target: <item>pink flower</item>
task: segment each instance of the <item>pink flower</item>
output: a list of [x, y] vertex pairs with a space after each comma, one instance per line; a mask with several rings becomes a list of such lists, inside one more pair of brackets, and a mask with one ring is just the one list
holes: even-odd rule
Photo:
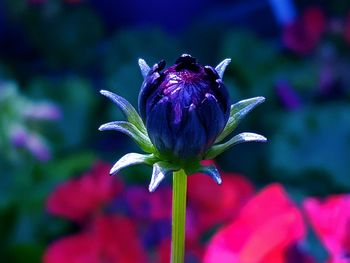
[[72, 179], [61, 184], [55, 190], [48, 198], [46, 206], [49, 213], [67, 218], [76, 221], [80, 222], [99, 211], [105, 204], [122, 191], [123, 186], [122, 182], [109, 176], [110, 165], [100, 162], [99, 162], [93, 166], [91, 171], [84, 174], [80, 177]]
[[327, 250], [331, 257], [330, 262], [334, 263], [337, 262], [350, 262], [350, 258], [346, 259], [345, 260], [344, 255], [349, 255], [350, 251], [350, 195], [335, 195], [327, 197], [324, 201], [316, 198], [308, 198], [304, 201], [303, 206], [306, 212], [306, 214], [315, 232]]
[[304, 237], [305, 233], [304, 225], [301, 214], [295, 205], [289, 198], [280, 184], [274, 184], [265, 188], [249, 201], [241, 210], [237, 218], [228, 225], [217, 232], [212, 239], [205, 254], [203, 262], [207, 263], [218, 262], [223, 263], [227, 262], [234, 263], [264, 263], [272, 262], [277, 263], [282, 262], [286, 262], [285, 258], [289, 248], [294, 247], [298, 241]]
[[305, 10], [301, 18], [286, 26], [283, 33], [283, 41], [287, 48], [288, 48], [299, 54], [304, 55], [310, 53], [316, 46], [320, 40], [325, 28], [325, 17], [323, 11], [318, 7], [311, 7]]
[[134, 226], [129, 219], [121, 216], [105, 216], [101, 217], [97, 217], [87, 229], [81, 233], [65, 237], [52, 243], [46, 251], [43, 257], [43, 263], [60, 263], [64, 262], [69, 263], [99, 263], [103, 262], [110, 263], [132, 263], [147, 262], [146, 257], [146, 253], [137, 237], [137, 234]]

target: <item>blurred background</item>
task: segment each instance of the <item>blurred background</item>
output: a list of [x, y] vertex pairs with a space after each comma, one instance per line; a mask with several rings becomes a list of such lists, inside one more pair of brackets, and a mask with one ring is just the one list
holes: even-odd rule
[[[111, 164], [127, 152], [140, 152], [134, 142], [122, 134], [111, 132], [100, 133], [97, 129], [101, 123], [124, 118], [118, 108], [99, 94], [99, 90], [106, 89], [125, 97], [136, 107], [139, 89], [143, 80], [137, 64], [138, 58], [143, 58], [151, 65], [164, 58], [169, 66], [184, 52], [198, 58], [200, 63], [214, 66], [225, 58], [233, 58], [223, 78], [234, 102], [256, 96], [266, 96], [266, 102], [251, 113], [234, 132], [251, 131], [265, 135], [270, 141], [266, 144], [246, 144], [235, 147], [218, 158], [217, 162], [228, 181], [225, 194], [201, 176], [191, 178], [189, 188], [188, 229], [186, 262], [203, 262], [212, 237], [221, 226], [233, 223], [241, 208], [262, 189], [273, 182], [279, 184], [291, 200], [301, 211], [306, 198], [313, 196], [325, 198], [350, 192], [350, 2], [345, 0], [324, 1], [280, 0], [202, 0], [169, 2], [158, 0], [150, 1], [68, 0], [0, 0], [0, 262], [7, 262], [135, 262], [168, 262], [170, 232], [171, 182], [170, 177], [152, 196], [146, 192], [152, 168], [139, 166], [126, 169], [119, 178], [107, 177]], [[257, 262], [324, 262], [332, 255], [318, 231], [310, 227], [305, 219], [306, 233], [281, 250], [285, 261], [270, 261], [263, 259]], [[347, 258], [350, 248], [348, 244], [340, 253]], [[308, 254], [307, 261], [300, 261], [300, 256]], [[215, 202], [209, 199], [217, 195]]]

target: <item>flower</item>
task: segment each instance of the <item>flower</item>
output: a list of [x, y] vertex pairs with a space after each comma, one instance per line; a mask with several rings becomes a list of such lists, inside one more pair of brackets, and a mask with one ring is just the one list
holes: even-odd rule
[[201, 159], [206, 151], [213, 143], [224, 127], [229, 117], [230, 109], [229, 99], [227, 90], [215, 69], [209, 66], [204, 67], [197, 63], [196, 59], [184, 53], [175, 63], [175, 65], [170, 67], [163, 72], [161, 72], [165, 65], [164, 61], [159, 62], [156, 66], [152, 68], [146, 77], [141, 89], [139, 97], [139, 109], [141, 116], [145, 123], [150, 139], [160, 154], [171, 161]]
[[40, 103], [32, 104], [27, 106], [24, 110], [23, 114], [25, 118], [31, 119], [34, 120], [55, 120], [60, 118], [62, 114], [60, 108], [56, 105], [52, 103], [48, 102], [42, 102]]
[[218, 231], [211, 240], [206, 251], [203, 262], [206, 263], [216, 262], [245, 263], [251, 263], [272, 262], [276, 263], [283, 262], [289, 262], [285, 258], [290, 248], [295, 249], [297, 242], [303, 238], [305, 234], [305, 229], [301, 213], [289, 198], [280, 184], [273, 184], [266, 187], [254, 197], [244, 206], [235, 220], [227, 226]]
[[350, 239], [349, 235], [350, 227], [350, 195], [340, 194], [342, 195], [332, 195], [323, 200], [311, 197], [304, 200], [303, 205], [307, 216], [316, 234], [319, 238], [328, 252], [330, 256], [329, 262], [335, 263], [338, 262], [349, 262], [350, 246]]
[[325, 17], [323, 11], [318, 7], [308, 7], [304, 12], [302, 16], [299, 20], [294, 21], [286, 26], [283, 33], [283, 41], [287, 48], [292, 50], [299, 54], [304, 55], [309, 53], [315, 48], [319, 41], [325, 29]]
[[123, 216], [116, 215], [112, 216], [102, 216], [95, 219], [89, 227], [80, 233], [65, 237], [51, 244], [46, 251], [43, 257], [43, 263], [62, 263], [62, 262], [77, 263], [83, 262], [88, 263], [93, 263], [108, 262], [112, 263], [121, 262], [128, 262], [132, 263], [147, 262], [146, 252], [143, 248], [141, 243], [138, 239], [135, 227], [129, 219]]
[[50, 149], [48, 141], [40, 133], [37, 129], [43, 121], [50, 121], [55, 120], [61, 117], [61, 109], [56, 105], [49, 101], [43, 102], [35, 102], [21, 94], [16, 83], [9, 81], [4, 82], [0, 82], [0, 124], [2, 135], [0, 139], [1, 150], [3, 150], [2, 156], [8, 156], [10, 160], [17, 156], [19, 152], [18, 149], [24, 149], [26, 150], [39, 161], [46, 161], [50, 159], [52, 155]]
[[32, 132], [27, 129], [21, 125], [15, 125], [8, 130], [10, 130], [9, 139], [12, 145], [17, 148], [24, 148], [28, 150], [37, 160], [42, 161], [48, 161], [51, 157], [51, 153], [49, 149], [45, 139], [36, 132]]
[[254, 191], [254, 187], [246, 178], [241, 175], [227, 172], [220, 172], [225, 183], [221, 186], [210, 183], [210, 177], [204, 178], [199, 174], [193, 174], [188, 179], [188, 194], [189, 198], [188, 207], [188, 211], [189, 219], [187, 223], [187, 238], [193, 239], [196, 243], [198, 236], [214, 227], [227, 222], [235, 217], [242, 206], [247, 202], [249, 198], [253, 196]]
[[185, 53], [176, 61], [174, 65], [163, 71], [166, 62], [162, 61], [150, 68], [142, 58], [138, 61], [144, 80], [139, 97], [139, 108], [141, 117], [129, 102], [123, 98], [111, 92], [103, 90], [100, 93], [112, 100], [122, 111], [128, 121], [117, 121], [104, 124], [98, 130], [115, 130], [130, 136], [147, 154], [129, 153], [117, 161], [110, 171], [112, 175], [116, 173], [127, 166], [144, 163], [153, 166], [153, 171], [149, 191], [153, 192], [168, 173], [184, 169], [187, 175], [199, 172], [209, 175], [220, 185], [222, 180], [218, 171], [214, 165], [204, 166], [199, 163], [203, 159], [212, 159], [231, 147], [239, 143], [252, 141], [265, 142], [266, 138], [260, 135], [252, 133], [242, 133], [235, 136], [223, 143], [219, 143], [235, 129], [238, 124], [251, 110], [264, 101], [264, 97], [258, 97], [241, 101], [230, 106], [227, 91], [222, 80], [224, 72], [231, 59], [225, 59], [214, 68], [209, 66], [203, 66], [197, 63], [196, 59]]
[[67, 218], [76, 221], [80, 222], [87, 219], [104, 206], [107, 202], [112, 200], [121, 191], [123, 187], [122, 181], [112, 180], [104, 175], [110, 170], [110, 166], [101, 162], [97, 162], [94, 166], [91, 171], [84, 174], [81, 177], [72, 179], [58, 186], [55, 190], [49, 197], [46, 204], [47, 209], [49, 213]]

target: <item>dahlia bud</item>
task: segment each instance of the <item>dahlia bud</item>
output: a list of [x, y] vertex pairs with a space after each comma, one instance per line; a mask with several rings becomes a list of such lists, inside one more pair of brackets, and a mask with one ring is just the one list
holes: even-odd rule
[[213, 143], [224, 128], [228, 120], [230, 113], [230, 102], [227, 90], [215, 69], [209, 66], [203, 66], [197, 63], [196, 59], [186, 54], [177, 59], [175, 64], [162, 72], [165, 65], [164, 61], [159, 62], [150, 70], [143, 83], [139, 97], [139, 110], [148, 132], [149, 138], [160, 154], [167, 157], [171, 160], [189, 160], [194, 158], [200, 159]]
[[143, 163], [154, 166], [149, 189], [152, 193], [167, 175], [184, 168], [186, 174], [200, 172], [209, 175], [220, 185], [222, 181], [219, 173], [214, 165], [205, 166], [199, 162], [203, 159], [212, 159], [237, 144], [245, 142], [266, 142], [266, 137], [253, 133], [241, 133], [221, 143], [236, 128], [239, 123], [251, 110], [264, 101], [264, 97], [257, 97], [240, 101], [230, 106], [230, 102], [226, 88], [222, 82], [222, 78], [226, 67], [230, 63], [230, 59], [225, 59], [214, 68], [198, 64], [195, 58], [185, 54], [178, 59], [174, 65], [164, 70], [165, 62], [161, 61], [150, 68], [142, 58], [138, 61], [144, 79], [139, 96], [139, 114], [127, 100], [109, 91], [102, 90], [101, 94], [112, 100], [123, 112], [127, 120], [110, 122], [100, 126], [100, 131], [113, 130], [121, 132], [131, 137], [140, 147], [147, 154], [129, 153], [120, 158], [111, 169], [110, 174], [116, 174], [122, 169], [129, 166]]

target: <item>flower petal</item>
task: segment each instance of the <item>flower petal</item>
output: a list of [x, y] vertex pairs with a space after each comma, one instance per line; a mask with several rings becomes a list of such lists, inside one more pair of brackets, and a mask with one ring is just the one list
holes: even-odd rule
[[152, 114], [149, 115], [146, 125], [149, 133], [150, 139], [155, 146], [161, 153], [166, 153], [167, 149], [172, 149], [174, 144], [174, 140], [172, 132], [169, 125], [169, 119], [168, 117], [170, 113], [171, 107], [170, 103], [167, 98], [165, 98], [156, 104], [152, 110]]
[[202, 155], [204, 150], [206, 146], [207, 136], [203, 125], [200, 120], [198, 115], [197, 110], [189, 108], [186, 123], [178, 133], [179, 134], [174, 136], [176, 136], [174, 151], [175, 156], [181, 159], [185, 159], [189, 157], [194, 156]]
[[215, 97], [211, 94], [207, 93], [206, 95], [206, 99], [204, 100], [203, 101], [199, 107], [198, 114], [205, 129], [207, 134], [207, 142], [208, 146], [212, 144], [218, 135], [221, 131], [225, 124], [225, 121], [223, 113]]

